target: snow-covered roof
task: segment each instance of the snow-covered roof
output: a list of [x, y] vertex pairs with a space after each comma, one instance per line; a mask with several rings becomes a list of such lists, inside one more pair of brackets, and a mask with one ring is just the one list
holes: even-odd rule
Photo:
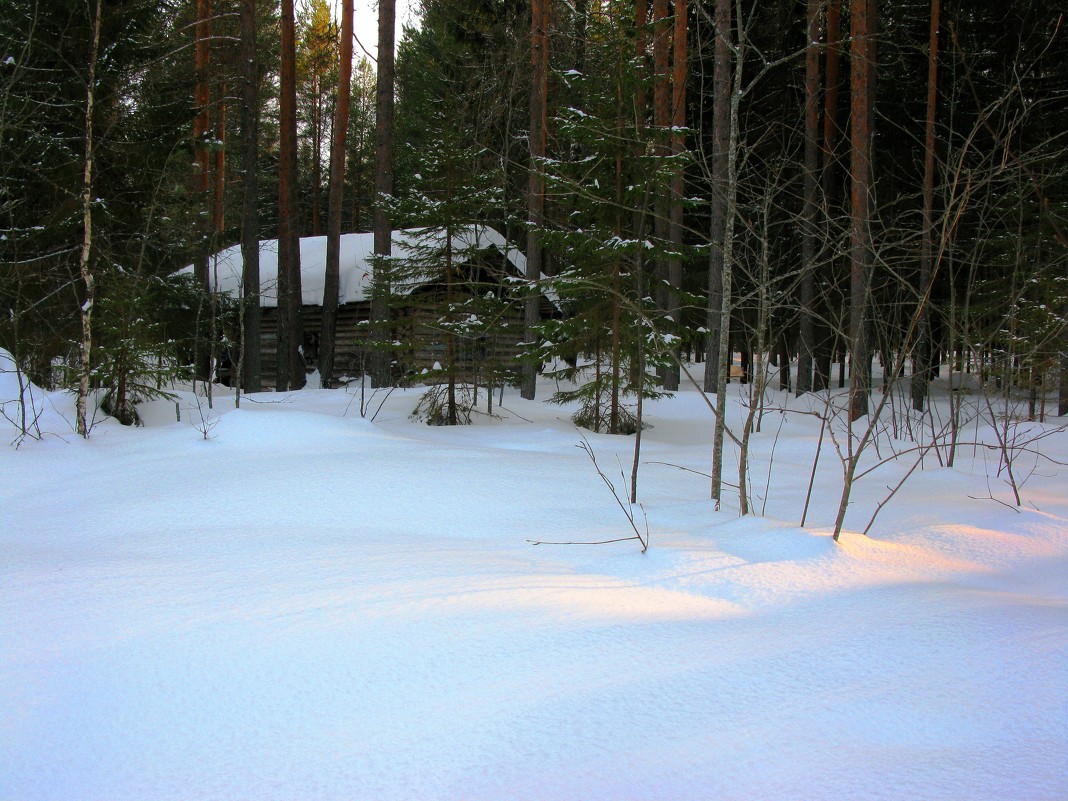
[[[339, 304], [368, 301], [373, 270], [372, 263], [374, 238], [372, 233], [351, 233], [340, 236], [340, 267]], [[321, 305], [324, 291], [327, 236], [301, 237], [300, 246], [302, 305]], [[465, 252], [494, 248], [504, 255], [519, 276], [525, 275], [526, 261], [524, 254], [507, 242], [499, 232], [488, 226], [478, 225], [464, 228], [453, 235], [453, 244], [458, 260], [463, 261]], [[237, 297], [240, 293], [243, 263], [240, 246], [234, 245], [219, 252], [209, 263], [210, 279], [219, 291]], [[278, 240], [260, 240], [260, 278], [261, 306], [277, 307]], [[433, 242], [433, 236], [424, 229], [395, 230], [392, 235], [392, 257], [399, 259], [410, 258], [414, 245], [425, 247]], [[192, 266], [186, 266], [181, 272], [192, 272]], [[444, 240], [443, 232], [436, 237]]]

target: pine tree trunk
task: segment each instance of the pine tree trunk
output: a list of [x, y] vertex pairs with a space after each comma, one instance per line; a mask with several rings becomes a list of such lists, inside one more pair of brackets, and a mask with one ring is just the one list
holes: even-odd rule
[[279, 390], [298, 389], [304, 385], [304, 369], [301, 351], [303, 343], [299, 240], [299, 211], [297, 183], [296, 71], [295, 66], [295, 26], [292, 0], [282, 0], [281, 9], [280, 134], [279, 154], [278, 317], [277, 384]]
[[225, 223], [226, 145], [227, 130], [226, 126], [227, 106], [225, 99], [227, 95], [227, 85], [224, 81], [220, 86], [215, 129], [215, 145], [213, 173], [212, 222], [212, 241], [210, 250], [214, 252], [224, 231]]
[[[686, 125], [686, 84], [688, 73], [688, 0], [674, 0], [674, 34], [671, 153], [679, 163], [675, 166], [671, 182], [669, 237], [674, 253], [668, 260], [668, 280], [670, 288], [668, 311], [678, 333], [681, 329], [682, 316], [681, 295], [683, 262], [681, 254], [684, 240], [684, 209], [685, 173], [681, 163], [681, 157], [685, 149], [685, 137], [682, 130]], [[680, 382], [680, 371], [678, 360], [680, 353], [679, 340], [673, 345], [674, 359], [664, 377], [664, 389], [677, 392]]]
[[723, 236], [726, 204], [727, 154], [729, 141], [731, 52], [730, 48], [731, 24], [730, 0], [716, 0], [714, 15], [716, 39], [714, 52], [712, 158], [712, 192], [710, 208], [710, 231], [709, 296], [704, 384], [704, 392], [717, 392], [721, 357], [729, 358], [721, 344], [721, 324], [724, 299], [722, 294], [723, 282]]
[[316, 77], [314, 81], [314, 93], [312, 129], [312, 152], [311, 199], [311, 236], [318, 236], [322, 234], [320, 201], [322, 173], [321, 157], [323, 134], [323, 108], [322, 85], [320, 78]]
[[194, 31], [194, 102], [196, 113], [193, 122], [194, 168], [193, 179], [193, 193], [196, 212], [195, 227], [196, 244], [194, 258], [194, 274], [198, 285], [206, 290], [210, 289], [209, 281], [208, 258], [209, 223], [208, 198], [210, 183], [209, 153], [206, 142], [210, 125], [210, 83], [209, 79], [211, 24], [211, 0], [196, 0], [196, 21]]
[[851, 102], [851, 159], [850, 315], [849, 326], [851, 367], [850, 372], [850, 419], [855, 420], [867, 414], [871, 387], [871, 357], [867, 320], [868, 298], [873, 260], [871, 239], [872, 119], [872, 100], [871, 85], [874, 69], [872, 62], [874, 22], [869, 16], [869, 0], [851, 0], [851, 49], [850, 72]]
[[[655, 150], [659, 169], [663, 169], [663, 164], [670, 152], [671, 91], [670, 80], [670, 25], [668, 17], [669, 0], [653, 0], [652, 9], [653, 35], [652, 39], [653, 61], [653, 118]], [[670, 300], [668, 256], [663, 251], [668, 244], [670, 233], [670, 189], [657, 181], [654, 198], [654, 235], [661, 252], [657, 255], [655, 265], [656, 287], [655, 298], [659, 314], [666, 322], [669, 317]], [[661, 382], [666, 388], [670, 380], [668, 368], [660, 367], [658, 373]]]
[[259, 392], [262, 388], [261, 329], [259, 260], [258, 167], [259, 111], [260, 107], [259, 78], [256, 53], [257, 26], [256, 21], [256, 0], [242, 0], [240, 14], [240, 75], [242, 86], [241, 122], [243, 142], [242, 167], [244, 175], [241, 235], [243, 307], [242, 359], [243, 385], [247, 392]]
[[814, 289], [819, 236], [818, 164], [819, 144], [819, 24], [820, 0], [807, 0], [807, 30], [805, 88], [804, 194], [803, 199], [802, 252], [802, 271], [799, 293], [800, 314], [797, 389], [798, 395], [811, 391], [815, 349], [814, 314], [815, 289]]
[[929, 307], [933, 269], [933, 219], [935, 160], [938, 63], [938, 33], [940, 21], [940, 0], [932, 0], [931, 5], [928, 69], [927, 102], [925, 129], [925, 153], [923, 191], [923, 211], [919, 285], [919, 307], [917, 311], [917, 340], [911, 385], [913, 408], [923, 412], [926, 402], [932, 350]]
[[[392, 223], [383, 202], [393, 194], [394, 98], [395, 70], [394, 48], [395, 30], [395, 0], [379, 0], [378, 35], [378, 60], [376, 98], [375, 165], [375, 198], [373, 220], [375, 256], [388, 259], [391, 255]], [[377, 265], [372, 298], [372, 338], [374, 347], [371, 357], [371, 387], [385, 387], [391, 384], [390, 355], [387, 347], [390, 340], [390, 300], [391, 288], [387, 273]]]
[[[197, 286], [207, 292], [211, 291], [209, 268], [211, 232], [211, 210], [209, 199], [211, 184], [211, 161], [208, 145], [210, 126], [210, 85], [211, 17], [212, 11], [211, 0], [196, 0], [196, 18], [194, 30], [194, 104], [196, 111], [193, 121], [193, 155], [192, 200], [194, 215], [192, 235], [194, 239], [193, 270]], [[200, 339], [198, 334], [194, 355], [195, 377], [209, 380], [211, 367], [211, 343]]]
[[85, 438], [89, 437], [88, 410], [87, 412], [91, 372], [92, 314], [95, 299], [95, 282], [90, 263], [92, 252], [92, 197], [94, 150], [93, 121], [94, 114], [96, 70], [99, 51], [102, 11], [102, 0], [96, 0], [93, 34], [88, 67], [85, 116], [83, 174], [81, 197], [83, 221], [83, 235], [79, 255], [79, 269], [85, 293], [80, 310], [81, 331], [79, 383], [76, 408], [76, 432]]
[[[838, 186], [838, 166], [839, 110], [841, 7], [841, 0], [827, 0], [826, 13], [826, 39], [827, 43], [824, 80], [823, 161], [821, 173], [821, 179], [825, 217], [835, 216], [839, 197]], [[813, 367], [813, 390], [820, 391], [830, 388], [832, 353], [837, 335], [826, 323], [814, 321], [815, 357]], [[825, 242], [826, 263], [823, 271], [833, 278], [835, 264], [834, 249], [829, 242]], [[830, 311], [830, 299], [818, 295], [815, 299], [816, 308], [826, 314]]]
[[[547, 138], [548, 28], [549, 22], [549, 0], [532, 0], [530, 128], [529, 136], [530, 158], [528, 185], [528, 221], [532, 229], [528, 235], [526, 277], [531, 284], [540, 280], [543, 266], [543, 254], [540, 228], [544, 220], [544, 168], [541, 161], [546, 156]], [[524, 342], [534, 342], [534, 330], [539, 321], [539, 293], [532, 292], [525, 302], [524, 313]], [[535, 398], [537, 366], [528, 362], [523, 369], [522, 397], [529, 400]]]
[[329, 183], [326, 267], [320, 338], [319, 367], [322, 387], [332, 387], [339, 297], [340, 245], [345, 176], [346, 145], [351, 89], [353, 22], [353, 0], [341, 0], [342, 19], [338, 93], [334, 118]]

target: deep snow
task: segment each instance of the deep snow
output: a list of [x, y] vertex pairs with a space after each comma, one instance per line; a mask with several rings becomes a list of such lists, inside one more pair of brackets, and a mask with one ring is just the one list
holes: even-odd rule
[[[627, 536], [630, 527], [584, 453], [565, 409], [507, 394], [499, 417], [464, 428], [433, 428], [408, 420], [418, 389], [391, 393], [374, 422], [360, 417], [358, 393], [318, 390], [251, 396], [235, 411], [230, 396], [216, 396], [208, 440], [191, 393], [181, 393], [182, 422], [166, 400], [141, 408], [147, 427], [133, 430], [102, 419], [85, 442], [71, 433], [71, 398], [40, 393], [42, 438], [7, 447], [17, 432], [0, 421], [0, 795], [3, 801], [402, 799], [724, 799], [1063, 799], [1068, 797], [1068, 506], [1064, 468], [1044, 461], [1026, 468], [1025, 507], [1013, 510], [993, 453], [968, 447], [952, 470], [931, 456], [882, 512], [868, 538], [857, 532], [910, 463], [889, 464], [860, 482], [840, 544], [829, 537], [841, 482], [841, 466], [826, 442], [808, 529], [797, 528], [820, 424], [805, 412], [819, 403], [768, 393], [788, 413], [769, 411], [753, 440], [756, 516], [738, 518], [734, 493], [719, 513], [706, 498], [709, 463], [713, 419], [695, 389], [648, 406], [638, 493], [648, 515], [652, 547], [643, 555], [634, 541], [598, 546], [532, 546], [527, 540], [588, 540]], [[633, 439], [585, 434], [610, 478], [629, 468]], [[1068, 462], [1068, 435], [1060, 431], [1039, 443], [1048, 456]], [[14, 396], [11, 373], [0, 374], [0, 401]], [[733, 385], [731, 425], [745, 412]]]

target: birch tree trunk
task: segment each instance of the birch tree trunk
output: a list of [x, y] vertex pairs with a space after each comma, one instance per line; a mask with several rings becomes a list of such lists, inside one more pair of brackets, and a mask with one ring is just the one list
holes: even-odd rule
[[94, 153], [93, 121], [95, 100], [96, 67], [99, 51], [102, 10], [102, 0], [96, 0], [87, 82], [85, 120], [83, 175], [81, 198], [83, 219], [83, 236], [79, 254], [79, 271], [84, 287], [85, 296], [80, 311], [81, 328], [79, 385], [76, 409], [76, 432], [87, 439], [89, 431], [87, 408], [91, 374], [92, 314], [95, 299], [95, 282], [90, 263], [92, 248], [92, 189]]
[[[740, 109], [744, 60], [745, 32], [740, 13], [737, 22], [737, 41], [730, 49], [734, 51], [733, 75], [727, 115], [727, 141], [723, 230], [722, 239], [722, 262], [720, 290], [719, 338], [716, 391], [717, 395], [717, 410], [713, 449], [711, 496], [718, 510], [721, 504], [724, 437], [725, 437], [726, 389], [732, 360], [729, 340], [732, 305], [733, 253], [733, 236], [737, 210], [738, 177], [737, 166]], [[730, 14], [729, 0], [717, 0], [717, 19], [720, 13], [719, 4], [726, 6], [726, 15]], [[730, 22], [728, 15], [725, 28], [720, 29], [729, 36]]]
[[338, 93], [333, 127], [334, 131], [331, 152], [328, 205], [326, 268], [322, 312], [322, 327], [320, 335], [319, 367], [322, 386], [326, 388], [332, 386], [339, 298], [340, 244], [345, 175], [346, 144], [351, 90], [353, 23], [353, 0], [341, 0], [342, 19]]

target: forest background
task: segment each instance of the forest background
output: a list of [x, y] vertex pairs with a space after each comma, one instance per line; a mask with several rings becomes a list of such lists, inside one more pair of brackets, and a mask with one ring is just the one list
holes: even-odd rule
[[[26, 377], [44, 387], [70, 386], [79, 392], [79, 429], [87, 435], [85, 404], [93, 390], [120, 420], [134, 422], [136, 402], [158, 394], [173, 378], [211, 376], [223, 351], [236, 356], [238, 381], [247, 389], [299, 387], [304, 383], [298, 261], [280, 272], [279, 374], [260, 374], [258, 286], [250, 275], [240, 299], [211, 293], [209, 255], [241, 241], [248, 266], [258, 241], [416, 225], [491, 224], [527, 253], [527, 281], [500, 302], [525, 310], [527, 359], [499, 375], [532, 397], [537, 366], [560, 359], [575, 388], [559, 400], [582, 400], [575, 420], [596, 431], [631, 432], [641, 399], [677, 389], [689, 365], [704, 363], [703, 390], [717, 395], [717, 449], [722, 445], [724, 388], [736, 353], [744, 380], [757, 381], [775, 364], [780, 387], [801, 393], [849, 384], [848, 417], [870, 416], [874, 358], [885, 386], [907, 386], [911, 404], [921, 414], [931, 378], [971, 373], [991, 392], [1023, 393], [1029, 418], [1043, 417], [1051, 390], [1061, 415], [1068, 413], [1066, 132], [1068, 128], [1068, 55], [1063, 12], [1044, 2], [685, 2], [421, 2], [418, 27], [405, 27], [393, 64], [346, 54], [344, 28], [325, 1], [122, 0], [52, 3], [15, 0], [0, 27], [0, 339]], [[375, 302], [370, 380], [380, 387], [408, 379], [389, 370], [391, 287], [385, 279]], [[462, 309], [451, 299], [435, 310], [444, 337], [461, 336]], [[560, 300], [558, 319], [539, 320], [536, 296], [550, 292]], [[392, 37], [395, 4], [383, 1], [380, 36]], [[421, 269], [451, 270], [437, 253]], [[193, 281], [173, 275], [186, 264], [195, 264]], [[388, 243], [375, 249], [388, 276]], [[337, 383], [329, 368], [319, 371], [324, 387]]]

